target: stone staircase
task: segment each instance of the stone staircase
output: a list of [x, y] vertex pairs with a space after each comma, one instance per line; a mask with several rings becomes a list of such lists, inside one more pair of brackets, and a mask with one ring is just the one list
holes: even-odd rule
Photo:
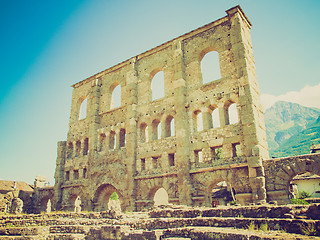
[[[15, 215], [0, 215], [0, 239], [46, 239], [50, 240], [61, 239], [85, 239], [89, 240], [106, 239], [145, 239], [149, 240], [172, 239], [253, 239], [320, 239], [320, 205], [311, 205], [314, 207], [296, 206], [283, 206], [263, 205], [259, 206], [204, 208], [193, 208], [173, 205], [165, 208], [160, 207], [155, 208], [148, 212], [138, 212], [123, 214], [117, 214], [111, 211], [83, 213], [62, 213]], [[316, 235], [310, 237], [306, 234]]]

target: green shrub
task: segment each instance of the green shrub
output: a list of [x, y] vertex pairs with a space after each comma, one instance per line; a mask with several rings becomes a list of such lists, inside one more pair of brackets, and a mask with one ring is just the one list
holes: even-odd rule
[[308, 205], [309, 203], [303, 199], [296, 198], [292, 198], [294, 199], [291, 199], [291, 203], [293, 204], [300, 205]]
[[314, 223], [308, 223], [306, 225], [302, 224], [299, 224], [299, 225], [301, 232], [305, 235], [312, 236], [316, 236], [317, 234], [318, 233]]
[[259, 230], [264, 231], [262, 232], [267, 232], [269, 230], [268, 225], [267, 223], [262, 223], [260, 226]]
[[305, 191], [300, 191], [302, 192], [299, 192], [298, 198], [301, 199], [303, 199], [311, 197], [311, 193], [310, 195], [309, 193]]
[[249, 231], [253, 231], [258, 229], [257, 228], [254, 222], [250, 222], [250, 223], [247, 227]]
[[7, 228], [11, 228], [16, 227], [14, 224], [9, 222], [10, 223], [7, 223], [5, 227]]
[[110, 195], [110, 199], [113, 200], [118, 200], [119, 198], [118, 194], [115, 192], [114, 192]]

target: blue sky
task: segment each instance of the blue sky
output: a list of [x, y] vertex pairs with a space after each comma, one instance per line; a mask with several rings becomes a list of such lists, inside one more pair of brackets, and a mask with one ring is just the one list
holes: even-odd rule
[[316, 0], [299, 1], [295, 0], [246, 1], [222, 0], [166, 0], [158, 1], [142, 0], [130, 1], [119, 0], [115, 1], [107, 0], [35, 0], [31, 1], [21, 0], [0, 0], [0, 46], [1, 50], [0, 107], [0, 179], [24, 181], [32, 183], [36, 175], [43, 175], [53, 184], [57, 141], [66, 140], [68, 128], [72, 89], [71, 85], [107, 68], [226, 15], [225, 11], [239, 3], [253, 25], [251, 32], [258, 79], [263, 101], [267, 107], [276, 100], [289, 100], [313, 107], [320, 107], [320, 79], [319, 75], [320, 59], [318, 55], [320, 51], [320, 16], [318, 12], [320, 1]]

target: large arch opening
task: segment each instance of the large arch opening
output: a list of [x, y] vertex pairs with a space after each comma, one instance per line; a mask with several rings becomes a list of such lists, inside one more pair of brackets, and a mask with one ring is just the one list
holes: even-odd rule
[[165, 92], [164, 75], [164, 71], [159, 71], [153, 76], [151, 84], [152, 96], [152, 101], [162, 98], [165, 96]]
[[161, 123], [158, 119], [154, 119], [156, 120], [153, 120], [152, 125], [152, 140], [156, 140], [161, 138]]
[[81, 103], [79, 114], [79, 120], [85, 119], [87, 116], [87, 105], [88, 101], [86, 97]]
[[204, 130], [203, 125], [203, 121], [202, 112], [199, 110], [197, 110], [193, 112], [193, 116], [194, 130], [198, 132]]
[[155, 206], [164, 205], [168, 205], [169, 203], [169, 199], [167, 191], [162, 187], [163, 188], [160, 188], [155, 192], [154, 197], [153, 199], [154, 203]]
[[75, 206], [76, 200], [79, 196], [77, 193], [73, 193], [69, 196], [68, 200], [63, 207], [63, 210], [66, 211], [71, 211], [71, 212], [75, 210]]
[[213, 108], [212, 112], [211, 113], [212, 127], [214, 128], [218, 128], [220, 127], [220, 123], [219, 110], [218, 108]]
[[114, 88], [112, 92], [111, 98], [110, 109], [117, 108], [121, 106], [121, 85], [119, 84], [115, 87]]
[[216, 80], [221, 78], [220, 67], [219, 59], [219, 55], [217, 51], [210, 51], [206, 53], [205, 52], [204, 56], [201, 61], [201, 66], [202, 78], [203, 84], [205, 84]]
[[228, 125], [228, 124], [232, 125], [230, 124], [235, 124], [239, 122], [238, 112], [237, 108], [237, 104], [233, 102], [229, 102], [226, 107], [227, 115], [227, 120], [226, 124]]
[[148, 127], [146, 123], [141, 123], [140, 128], [140, 141], [141, 143], [148, 142]]
[[174, 118], [170, 115], [166, 118], [165, 123], [165, 129], [164, 136], [167, 137], [174, 136], [175, 134], [175, 125]]
[[109, 184], [103, 184], [97, 188], [93, 201], [94, 206], [93, 207], [94, 211], [104, 211], [114, 209], [112, 210], [117, 210], [121, 211], [122, 207], [121, 208], [122, 200], [121, 202], [122, 196], [119, 192], [113, 185]]

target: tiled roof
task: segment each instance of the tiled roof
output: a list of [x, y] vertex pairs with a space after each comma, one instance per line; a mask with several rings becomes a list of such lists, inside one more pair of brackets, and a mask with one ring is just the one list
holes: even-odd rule
[[[12, 191], [14, 187], [14, 181], [0, 180], [0, 190], [1, 192], [6, 191]], [[17, 190], [21, 190], [27, 192], [33, 192], [33, 188], [31, 186], [24, 182], [20, 181], [16, 181], [16, 188]]]

